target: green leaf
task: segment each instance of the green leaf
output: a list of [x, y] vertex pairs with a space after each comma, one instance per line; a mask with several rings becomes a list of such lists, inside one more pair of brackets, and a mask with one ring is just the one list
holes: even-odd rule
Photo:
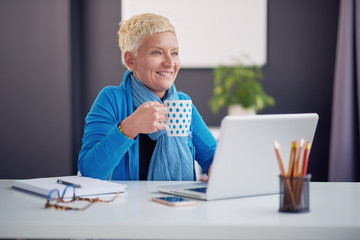
[[256, 65], [249, 67], [244, 67], [241, 62], [239, 64], [233, 67], [232, 66], [220, 65], [214, 69], [214, 84], [213, 95], [209, 102], [209, 106], [213, 113], [217, 114], [221, 108], [235, 104], [241, 104], [244, 108], [253, 107], [259, 111], [260, 111], [269, 106], [274, 106], [275, 102], [274, 98], [266, 94], [260, 82], [264, 78], [261, 67]]

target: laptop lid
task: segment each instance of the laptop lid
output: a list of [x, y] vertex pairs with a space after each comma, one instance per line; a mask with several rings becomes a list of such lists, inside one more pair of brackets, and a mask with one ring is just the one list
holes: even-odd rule
[[286, 167], [287, 168], [290, 157], [291, 142], [303, 138], [307, 141], [313, 142], [314, 136], [318, 120], [318, 114], [280, 114], [278, 115], [229, 116], [227, 116], [222, 120], [221, 125], [220, 136], [213, 163], [212, 170], [205, 199], [210, 200], [226, 198], [252, 196], [279, 193], [279, 177], [280, 172], [274, 148], [274, 139], [280, 143]]
[[286, 167], [290, 156], [291, 142], [303, 138], [307, 141], [313, 142], [314, 136], [318, 120], [318, 114], [281, 114], [277, 115], [230, 116], [229, 116], [227, 116], [222, 120], [220, 128], [220, 135], [213, 163], [212, 170], [206, 193], [199, 191], [194, 191], [190, 189], [200, 189], [204, 187], [204, 183], [167, 185], [158, 187], [158, 191], [179, 195], [209, 200], [222, 199], [238, 197], [243, 197], [279, 193], [279, 169], [274, 148], [274, 140], [277, 140], [281, 145], [283, 155]]

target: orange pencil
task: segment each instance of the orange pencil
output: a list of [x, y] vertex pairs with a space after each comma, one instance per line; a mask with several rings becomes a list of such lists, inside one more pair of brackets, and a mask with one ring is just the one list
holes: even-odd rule
[[[299, 177], [301, 173], [300, 170], [300, 165], [302, 149], [304, 145], [305, 139], [301, 137], [300, 144], [296, 143], [296, 150], [297, 152], [295, 158], [296, 158], [295, 160], [293, 176], [295, 178]], [[301, 187], [299, 184], [302, 182], [298, 180], [294, 180], [293, 185], [293, 191], [295, 195], [295, 200], [296, 198], [299, 202], [300, 191], [299, 193]]]
[[[305, 177], [307, 175], [308, 161], [309, 163], [310, 146], [311, 146], [310, 142], [307, 142], [304, 149], [304, 154], [303, 158], [301, 171], [300, 173], [302, 177]], [[301, 201], [302, 194], [304, 185], [304, 180], [303, 180], [299, 183], [301, 183], [300, 189], [296, 192], [295, 197], [296, 198], [298, 203], [302, 202]]]
[[311, 145], [310, 142], [307, 142], [304, 149], [304, 153], [302, 165], [301, 174], [302, 176], [306, 176], [307, 175], [308, 163], [310, 153], [310, 149]]
[[293, 152], [294, 150], [293, 157], [293, 164], [290, 177], [296, 177], [296, 175], [298, 167], [297, 157], [299, 148], [299, 143], [296, 141], [294, 141], [294, 148]]
[[280, 145], [277, 141], [274, 141], [275, 150], [277, 157], [281, 173], [281, 174], [283, 178], [285, 191], [287, 196], [289, 196], [292, 204], [295, 205], [296, 203], [294, 195], [292, 191], [290, 183], [287, 178], [285, 169], [281, 152]]
[[282, 156], [280, 148], [280, 144], [276, 141], [274, 141], [274, 144], [277, 157], [281, 173], [282, 176], [285, 177], [286, 177], [286, 173], [284, 165]]
[[290, 157], [289, 166], [287, 174], [287, 177], [291, 177], [292, 175], [292, 171], [294, 163], [293, 159], [295, 147], [295, 141], [293, 141], [291, 147], [291, 152]]
[[298, 177], [301, 173], [300, 172], [300, 162], [302, 150], [303, 146], [304, 146], [305, 140], [304, 138], [301, 138], [300, 143], [298, 146], [297, 154], [296, 159], [296, 163], [294, 168], [295, 170], [293, 174], [294, 177]]

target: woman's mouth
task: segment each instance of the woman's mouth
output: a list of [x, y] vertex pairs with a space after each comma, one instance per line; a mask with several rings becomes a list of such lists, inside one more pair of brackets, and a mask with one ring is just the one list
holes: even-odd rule
[[156, 73], [158, 73], [158, 74], [162, 76], [169, 77], [172, 75], [172, 72], [161, 71]]

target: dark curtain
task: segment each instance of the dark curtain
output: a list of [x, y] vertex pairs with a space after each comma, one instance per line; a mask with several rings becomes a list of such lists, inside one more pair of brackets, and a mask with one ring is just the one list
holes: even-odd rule
[[360, 0], [341, 0], [338, 28], [337, 50], [336, 55], [334, 87], [333, 97], [332, 120], [330, 147], [329, 181], [360, 181], [360, 156], [359, 152], [360, 136], [360, 124], [359, 120], [360, 106]]

